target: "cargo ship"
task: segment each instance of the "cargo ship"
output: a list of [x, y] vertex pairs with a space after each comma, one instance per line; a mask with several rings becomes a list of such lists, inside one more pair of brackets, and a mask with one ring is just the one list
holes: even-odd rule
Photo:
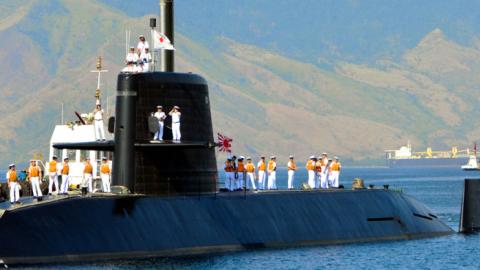
[[452, 147], [450, 150], [440, 151], [433, 151], [431, 147], [429, 147], [424, 151], [414, 152], [409, 141], [407, 145], [395, 150], [385, 150], [386, 158], [386, 165], [391, 168], [404, 167], [458, 167], [467, 163], [471, 154], [469, 149], [460, 150], [456, 147]]

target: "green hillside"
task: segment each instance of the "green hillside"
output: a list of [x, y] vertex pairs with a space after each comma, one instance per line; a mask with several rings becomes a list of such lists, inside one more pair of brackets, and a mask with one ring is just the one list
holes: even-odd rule
[[[209, 82], [215, 130], [234, 138], [235, 153], [254, 156], [276, 154], [283, 161], [288, 154], [295, 154], [300, 160], [310, 155], [326, 151], [340, 156], [351, 163], [380, 162], [384, 149], [397, 148], [410, 140], [417, 149], [430, 147], [447, 149], [453, 145], [464, 149], [480, 136], [480, 126], [471, 120], [480, 115], [477, 105], [479, 94], [477, 73], [480, 69], [480, 51], [476, 48], [467, 48], [449, 40], [438, 30], [434, 30], [415, 47], [405, 51], [402, 62], [380, 61], [374, 66], [337, 61], [333, 70], [327, 70], [306, 62], [291, 59], [277, 53], [220, 36], [208, 44], [176, 32], [176, 70], [182, 72], [195, 72], [205, 77]], [[15, 64], [2, 66], [0, 77], [0, 111], [4, 117], [0, 118], [0, 164], [27, 160], [36, 152], [47, 153], [50, 136], [55, 124], [59, 124], [61, 106], [64, 106], [66, 120], [74, 120], [73, 111], [88, 111], [92, 109], [96, 77], [90, 70], [94, 68], [96, 59], [100, 55], [104, 56], [106, 68], [110, 70], [103, 78], [104, 101], [108, 96], [111, 113], [117, 72], [123, 67], [125, 29], [131, 29], [133, 45], [138, 34], [149, 33], [148, 17], [134, 18], [94, 0], [69, 0], [12, 2], [3, 0], [5, 7], [0, 13], [11, 19], [0, 21], [0, 62]]]

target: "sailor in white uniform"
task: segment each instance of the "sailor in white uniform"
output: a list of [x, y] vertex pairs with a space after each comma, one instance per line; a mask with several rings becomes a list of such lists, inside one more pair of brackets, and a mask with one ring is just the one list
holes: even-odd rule
[[139, 62], [143, 62], [141, 63], [143, 64], [141, 72], [149, 72], [149, 66], [152, 61], [152, 58], [148, 48], [145, 48], [144, 52], [142, 52], [140, 53]]
[[268, 189], [271, 190], [275, 190], [277, 189], [276, 182], [276, 158], [275, 156], [271, 156], [267, 167], [268, 177]]
[[138, 54], [141, 55], [141, 54], [146, 52], [146, 49], [149, 49], [149, 45], [144, 36], [145, 35], [140, 35], [139, 37], [139, 41], [137, 45]]
[[10, 203], [14, 204], [15, 203], [19, 203], [20, 193], [19, 194], [20, 188], [20, 186], [18, 182], [18, 179], [15, 167], [15, 164], [9, 164], [9, 169], [6, 175], [6, 177], [10, 191]]
[[95, 137], [97, 141], [101, 140], [105, 141], [105, 134], [104, 127], [103, 116], [104, 112], [100, 104], [97, 104], [95, 109], [93, 113], [94, 113], [94, 121]]
[[28, 170], [29, 181], [31, 182], [32, 190], [34, 199], [35, 198], [41, 197], [43, 196], [42, 192], [40, 188], [40, 181], [42, 177], [41, 170], [37, 165], [35, 160], [30, 160], [31, 164]]
[[308, 184], [311, 189], [314, 189], [316, 184], [315, 177], [316, 159], [314, 155], [310, 156], [308, 161], [307, 162], [306, 167], [308, 174]]
[[102, 163], [100, 169], [100, 174], [102, 182], [102, 191], [107, 193], [111, 192], [110, 185], [111, 172], [110, 165], [108, 162], [106, 157], [103, 157], [102, 159]]
[[133, 73], [138, 72], [138, 68], [137, 65], [139, 58], [138, 54], [136, 52], [135, 54], [135, 49], [134, 47], [130, 47], [129, 53], [126, 56], [125, 64], [126, 64], [125, 68], [121, 71], [124, 72], [129, 72]]
[[327, 167], [328, 161], [328, 157], [327, 153], [323, 152], [321, 158], [321, 165], [320, 182], [320, 188], [324, 189], [328, 188], [328, 172]]
[[255, 167], [250, 157], [247, 157], [247, 163], [245, 167], [245, 169], [247, 173], [247, 177], [248, 179], [246, 185], [248, 190], [250, 187], [251, 186], [256, 192], [257, 188], [255, 184]]
[[287, 164], [288, 172], [288, 189], [293, 189], [294, 187], [294, 177], [296, 169], [297, 169], [296, 166], [293, 155], [289, 155], [289, 160]]
[[172, 110], [169, 113], [172, 119], [172, 130], [173, 140], [176, 141], [180, 141], [181, 137], [180, 128], [180, 120], [181, 114], [179, 110], [180, 110], [180, 107], [176, 106], [174, 106]]
[[69, 180], [69, 171], [70, 173], [69, 166], [69, 158], [67, 157], [68, 158], [64, 158], [64, 161], [62, 165], [61, 171], [62, 181], [61, 183], [59, 195], [66, 195], [68, 194]]
[[264, 190], [265, 189], [266, 175], [266, 168], [265, 157], [263, 156], [261, 156], [261, 158], [259, 162], [257, 163], [258, 177], [258, 187], [260, 190]]
[[164, 111], [163, 113], [163, 107], [159, 105], [155, 108], [157, 108], [157, 112], [154, 113], [154, 117], [158, 119], [159, 127], [159, 129], [155, 134], [153, 139], [156, 140], [162, 141], [163, 139], [164, 121], [166, 119], [166, 115]]
[[49, 171], [49, 186], [48, 191], [49, 195], [52, 195], [53, 191], [53, 185], [55, 185], [55, 189], [58, 195], [59, 190], [58, 171], [58, 167], [57, 156], [54, 155], [49, 163], [49, 167], [48, 165]]

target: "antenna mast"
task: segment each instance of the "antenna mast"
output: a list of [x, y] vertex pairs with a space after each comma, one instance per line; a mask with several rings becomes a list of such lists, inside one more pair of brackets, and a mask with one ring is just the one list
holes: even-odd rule
[[101, 95], [100, 84], [101, 77], [101, 73], [108, 72], [108, 70], [103, 70], [102, 67], [102, 58], [100, 55], [97, 60], [96, 66], [96, 70], [92, 70], [91, 72], [95, 72], [98, 73], [97, 86], [95, 94], [96, 101], [96, 105], [97, 105], [101, 104], [100, 99]]

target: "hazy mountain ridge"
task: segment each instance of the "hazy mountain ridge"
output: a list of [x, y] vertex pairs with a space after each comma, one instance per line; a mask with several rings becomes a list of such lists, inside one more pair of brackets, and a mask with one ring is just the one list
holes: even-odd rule
[[[234, 138], [234, 151], [247, 155], [275, 154], [283, 158], [292, 153], [302, 159], [312, 154], [327, 151], [351, 160], [382, 159], [384, 149], [396, 148], [409, 140], [418, 148], [430, 146], [447, 148], [453, 146], [466, 147], [480, 136], [480, 126], [472, 122], [480, 113], [476, 105], [479, 99], [478, 78], [474, 75], [480, 68], [480, 54], [477, 48], [462, 46], [449, 39], [440, 29], [436, 29], [419, 41], [418, 46], [406, 50], [399, 61], [387, 60], [378, 65], [353, 63], [331, 59], [335, 69], [324, 69], [308, 61], [296, 60], [274, 51], [220, 36], [209, 42], [192, 38], [177, 30], [176, 35], [176, 66], [178, 71], [199, 73], [209, 81], [215, 131], [221, 132]], [[132, 36], [141, 33], [148, 33], [148, 17], [132, 18], [116, 9], [93, 0], [80, 1], [68, 0], [45, 1], [35, 0], [15, 5], [9, 2], [8, 12], [15, 22], [9, 25], [0, 20], [0, 61], [14, 65], [4, 65], [0, 74], [0, 92], [5, 98], [0, 101], [0, 111], [4, 116], [0, 121], [3, 128], [0, 132], [0, 164], [29, 159], [34, 152], [46, 153], [53, 126], [60, 121], [60, 106], [64, 103], [66, 120], [74, 120], [73, 111], [88, 111], [92, 109], [96, 77], [90, 72], [98, 55], [104, 56], [106, 68], [110, 70], [103, 78], [104, 103], [109, 96], [111, 113], [117, 72], [123, 64], [124, 50], [124, 31], [127, 24], [132, 30]]]

